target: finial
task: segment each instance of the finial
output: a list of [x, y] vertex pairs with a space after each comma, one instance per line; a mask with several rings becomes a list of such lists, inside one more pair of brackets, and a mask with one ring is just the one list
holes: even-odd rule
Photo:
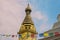
[[27, 11], [31, 12], [31, 9], [28, 2], [27, 9], [26, 7], [25, 12], [29, 12]]

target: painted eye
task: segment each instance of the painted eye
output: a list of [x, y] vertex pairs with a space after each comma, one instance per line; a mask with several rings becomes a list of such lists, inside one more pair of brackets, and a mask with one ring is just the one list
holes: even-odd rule
[[31, 26], [29, 25], [25, 25], [25, 29], [30, 29]]
[[27, 27], [24, 28], [27, 29]]

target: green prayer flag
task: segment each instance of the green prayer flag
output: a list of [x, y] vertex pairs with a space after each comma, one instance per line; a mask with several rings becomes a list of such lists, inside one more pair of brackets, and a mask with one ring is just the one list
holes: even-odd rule
[[27, 37], [29, 37], [29, 34], [27, 34]]
[[49, 33], [49, 36], [54, 36], [54, 34], [53, 33]]

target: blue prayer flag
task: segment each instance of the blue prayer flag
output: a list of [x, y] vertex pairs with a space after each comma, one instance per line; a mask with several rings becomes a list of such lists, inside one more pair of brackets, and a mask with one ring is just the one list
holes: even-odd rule
[[43, 33], [42, 33], [38, 35], [40, 36], [38, 37], [43, 37]]
[[19, 34], [18, 36], [20, 39], [21, 35], [21, 34]]

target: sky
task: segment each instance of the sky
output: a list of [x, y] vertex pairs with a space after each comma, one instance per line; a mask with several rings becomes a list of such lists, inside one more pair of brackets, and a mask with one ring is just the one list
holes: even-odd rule
[[[27, 8], [28, 0], [0, 0], [0, 34], [17, 34], [18, 30], [19, 31], [21, 24], [23, 22], [26, 12], [25, 14], [25, 10], [26, 6]], [[53, 24], [57, 21], [57, 15], [60, 14], [60, 0], [29, 0], [29, 2], [31, 9], [32, 9], [31, 16], [35, 26], [38, 33], [39, 34], [39, 33], [43, 33], [44, 32], [52, 29], [53, 28]], [[18, 40], [18, 38], [13, 38], [9, 37], [11, 38], [1, 37], [0, 39], [3, 40]], [[39, 36], [37, 37], [40, 38]], [[39, 16], [36, 16], [37, 15]]]

